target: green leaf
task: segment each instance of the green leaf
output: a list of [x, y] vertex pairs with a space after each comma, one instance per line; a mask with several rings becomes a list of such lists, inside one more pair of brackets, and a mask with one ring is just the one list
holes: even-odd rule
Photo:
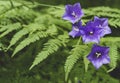
[[86, 56], [83, 57], [85, 68], [86, 73], [88, 69], [88, 66], [90, 62], [86, 57]]
[[86, 46], [81, 45], [77, 45], [71, 50], [70, 55], [71, 56], [68, 56], [66, 61], [65, 64], [64, 69], [65, 67], [65, 79], [67, 82], [68, 76], [74, 65], [81, 56], [83, 56], [86, 48]]

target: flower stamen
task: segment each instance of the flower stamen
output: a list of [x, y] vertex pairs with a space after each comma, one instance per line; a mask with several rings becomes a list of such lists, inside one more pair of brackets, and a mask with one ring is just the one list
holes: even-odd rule
[[93, 35], [93, 31], [90, 31], [89, 34], [92, 35]]
[[101, 55], [101, 53], [100, 52], [96, 52], [95, 55], [98, 59]]
[[77, 16], [73, 10], [72, 15], [73, 17], [77, 18]]
[[97, 27], [102, 28], [102, 25], [98, 25]]

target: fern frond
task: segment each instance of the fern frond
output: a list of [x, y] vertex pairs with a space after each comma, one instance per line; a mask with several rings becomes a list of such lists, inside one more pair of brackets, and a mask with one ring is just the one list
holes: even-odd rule
[[45, 59], [50, 55], [56, 52], [57, 52], [58, 49], [64, 46], [66, 46], [66, 44], [68, 41], [69, 36], [68, 35], [67, 36], [65, 32], [63, 35], [59, 35], [58, 38], [54, 39], [49, 39], [47, 43], [44, 44], [44, 47], [42, 51], [36, 56], [35, 61], [34, 59], [32, 66], [28, 69], [31, 69], [36, 65], [38, 64]]
[[21, 24], [19, 23], [16, 23], [8, 25], [2, 27], [0, 30], [0, 31], [4, 32], [0, 35], [0, 39], [1, 38], [13, 31], [18, 29], [21, 28]]
[[[109, 19], [109, 24], [114, 27], [120, 27], [120, 10], [118, 9], [107, 7], [94, 7], [90, 8], [84, 9], [83, 10], [85, 14], [83, 18], [82, 17], [83, 23], [85, 23], [92, 18], [89, 17], [99, 16], [100, 17], [105, 17]], [[55, 8], [48, 9], [48, 13], [53, 16], [56, 17], [62, 18], [62, 16], [65, 10], [64, 11], [64, 6], [63, 9], [56, 10]]]
[[64, 69], [65, 67], [65, 79], [67, 82], [68, 76], [74, 65], [80, 57], [84, 55], [85, 54], [83, 54], [86, 47], [81, 45], [77, 45], [71, 50], [70, 55], [71, 56], [68, 56], [66, 61], [65, 64]]
[[51, 54], [55, 53], [62, 45], [61, 41], [57, 39], [51, 39], [46, 43], [44, 44], [44, 48], [43, 49], [36, 57], [31, 67], [29, 68], [31, 69], [36, 65], [45, 59]]
[[107, 71], [110, 72], [116, 68], [117, 64], [117, 60], [119, 59], [118, 56], [118, 50], [117, 49], [120, 45], [119, 46], [120, 38], [120, 37], [105, 37], [107, 38], [103, 38], [102, 37], [101, 42], [106, 44], [106, 45], [110, 47], [110, 54], [109, 52], [110, 58], [110, 66], [112, 68]]
[[[113, 18], [120, 18], [119, 14], [117, 14], [113, 12], [109, 12], [103, 11], [105, 12], [101, 11], [103, 9], [96, 11], [94, 11], [94, 8], [92, 8], [84, 10], [85, 14], [87, 14], [83, 17], [94, 16], [100, 16]], [[119, 9], [119, 11], [120, 11], [120, 10]], [[95, 14], [95, 12], [96, 12], [96, 13]]]
[[[41, 27], [37, 27], [35, 30], [32, 26], [32, 29], [30, 30], [31, 33], [30, 33], [29, 37], [23, 40], [22, 42], [20, 42], [20, 44], [15, 49], [12, 55], [12, 58], [16, 53], [23, 49], [23, 48], [30, 44], [38, 40], [40, 40], [41, 38], [44, 38], [49, 36], [53, 36], [57, 34], [57, 29], [55, 25], [52, 25], [48, 27], [48, 29], [46, 31], [42, 31], [42, 28]], [[36, 30], [38, 30], [36, 33], [32, 33], [35, 32]], [[39, 31], [39, 30], [41, 30]], [[43, 29], [44, 30], [44, 29]]]
[[83, 19], [83, 21], [85, 17], [85, 19], [91, 16], [94, 17], [92, 16], [106, 17], [109, 19], [109, 25], [110, 25], [116, 28], [116, 27], [120, 27], [120, 10], [118, 9], [106, 7], [94, 7], [92, 8], [84, 9], [85, 15]]
[[114, 27], [117, 28], [119, 26], [120, 28], [120, 18], [118, 19], [112, 18], [110, 19], [109, 20], [109, 24]]
[[113, 43], [120, 42], [120, 37], [104, 37], [106, 38], [101, 38], [101, 42], [105, 42], [103, 43], [108, 42], [112, 42]]
[[32, 23], [26, 26], [21, 30], [14, 35], [10, 42], [10, 44], [7, 49], [8, 49], [12, 46], [21, 38], [25, 35], [29, 33], [31, 34], [38, 30], [41, 31], [47, 29], [43, 26], [45, 25], [38, 24], [36, 23]]
[[[27, 4], [26, 2], [26, 4], [15, 1], [12, 1], [14, 5], [14, 7], [12, 7], [12, 3], [11, 5], [10, 1], [0, 1], [0, 11], [1, 9], [0, 14], [0, 20], [2, 21], [6, 21], [4, 22], [8, 21], [8, 18], [10, 22], [11, 20], [11, 23], [18, 22], [20, 22], [22, 24], [28, 24], [28, 23], [33, 21], [33, 20], [37, 15], [39, 13], [35, 12], [27, 6], [25, 5], [28, 4], [30, 5], [29, 1]], [[7, 4], [2, 4], [5, 3]]]
[[5, 26], [1, 25], [0, 26], [0, 32], [2, 32], [6, 31], [9, 27], [11, 25], [12, 27], [12, 24], [8, 25]]
[[50, 35], [52, 35], [50, 36], [58, 34], [58, 30], [56, 25], [54, 24], [50, 25], [49, 26], [48, 28], [49, 28], [46, 32]]
[[49, 8], [47, 11], [47, 12], [55, 17], [60, 17], [61, 18], [64, 13], [65, 9], [64, 11], [65, 8], [64, 7], [60, 7], [63, 8], [56, 11], [56, 9], [54, 8]]
[[25, 35], [29, 33], [26, 29], [27, 28], [25, 28], [21, 30], [15, 34], [12, 38], [10, 42], [10, 44], [7, 49], [7, 50], [12, 46], [21, 38]]
[[[21, 22], [23, 24], [28, 24], [28, 23], [33, 21], [33, 20], [37, 15], [38, 14], [34, 12], [34, 11], [27, 8], [27, 9], [24, 7], [19, 8], [21, 9], [15, 8], [5, 13], [3, 17], [6, 18], [11, 19], [12, 22], [17, 21], [17, 22]], [[28, 14], [28, 12], [29, 12], [29, 13]], [[23, 23], [23, 21], [24, 21], [24, 22]]]
[[91, 9], [93, 10], [91, 11], [97, 11], [101, 12], [99, 11], [104, 12], [112, 12], [118, 14], [120, 14], [120, 10], [115, 8], [105, 7], [95, 7]]
[[116, 68], [117, 64], [118, 56], [117, 47], [113, 42], [110, 46], [109, 44], [110, 48], [110, 64], [109, 64], [111, 68], [111, 69], [108, 70], [108, 72], [110, 72]]
[[[91, 7], [93, 8], [84, 9], [85, 15], [86, 13], [85, 17], [87, 17], [88, 14], [89, 16], [92, 15], [93, 16], [94, 15], [101, 16], [105, 16], [113, 18], [120, 18], [119, 13], [120, 15], [120, 10], [118, 9], [106, 7]], [[96, 12], [96, 13], [95, 14], [95, 12]]]
[[10, 6], [10, 1], [0, 1], [0, 15], [4, 13], [10, 9], [11, 5]]
[[56, 19], [52, 20], [54, 24], [57, 24], [55, 25], [59, 26], [65, 30], [70, 30], [71, 28], [72, 27], [70, 23], [61, 19]]
[[37, 33], [32, 34], [27, 38], [25, 39], [21, 42], [20, 43], [15, 49], [12, 55], [12, 57], [18, 52], [31, 43], [32, 43], [42, 38], [44, 38], [48, 36], [48, 33], [46, 33], [42, 31]]

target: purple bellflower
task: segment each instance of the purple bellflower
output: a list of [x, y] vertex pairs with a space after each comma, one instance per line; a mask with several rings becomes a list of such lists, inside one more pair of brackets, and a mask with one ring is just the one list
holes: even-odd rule
[[100, 39], [103, 35], [102, 30], [104, 29], [100, 28], [97, 28], [94, 23], [95, 22], [89, 21], [86, 25], [86, 27], [85, 25], [81, 31], [80, 30], [82, 37], [84, 43], [92, 42], [99, 43]]
[[99, 69], [103, 64], [107, 64], [110, 63], [110, 58], [108, 54], [109, 54], [109, 47], [97, 46], [99, 45], [94, 44], [92, 48], [91, 52], [87, 57], [90, 62], [92, 62], [92, 63], [96, 69]]
[[103, 28], [102, 34], [103, 33], [102, 35], [104, 36], [104, 35], [112, 33], [111, 32], [111, 30], [109, 26], [108, 25], [108, 19], [106, 18], [100, 18], [96, 16], [94, 18], [94, 22], [95, 26], [97, 26], [99, 28]]
[[73, 38], [81, 36], [80, 30], [82, 29], [82, 22], [80, 21], [78, 22], [74, 24], [73, 23], [72, 30], [73, 31], [69, 32], [69, 35], [73, 37]]
[[66, 5], [65, 8], [65, 12], [62, 18], [66, 20], [68, 20], [72, 23], [74, 24], [75, 23], [80, 20], [83, 15], [84, 15], [80, 5], [80, 3], [77, 3], [73, 5]]

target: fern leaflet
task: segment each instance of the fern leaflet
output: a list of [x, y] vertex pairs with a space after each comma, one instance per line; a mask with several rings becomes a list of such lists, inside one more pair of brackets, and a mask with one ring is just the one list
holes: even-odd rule
[[65, 79], [67, 82], [68, 76], [69, 74], [74, 65], [81, 56], [83, 56], [84, 51], [86, 47], [81, 45], [76, 45], [71, 51], [70, 53], [71, 55], [67, 57], [67, 59], [65, 63]]
[[[0, 35], [0, 38], [4, 37], [6, 35], [15, 30], [21, 28], [21, 24], [20, 23], [11, 24], [3, 27], [3, 28], [5, 28], [5, 29], [1, 29], [1, 31], [4, 31], [4, 32]], [[5, 30], [5, 31], [4, 30]]]
[[110, 72], [114, 69], [116, 68], [117, 64], [118, 56], [117, 47], [113, 42], [110, 46], [109, 44], [110, 48], [110, 61], [111, 59], [110, 64], [111, 69], [108, 70], [108, 72]]
[[52, 54], [58, 50], [62, 45], [61, 41], [57, 39], [53, 39], [49, 40], [46, 44], [45, 42], [44, 47], [42, 51], [38, 54], [33, 63], [31, 67], [29, 68], [31, 69], [36, 65], [45, 59], [51, 54]]
[[23, 38], [21, 37], [25, 35], [29, 33], [28, 32], [26, 29], [23, 29], [18, 32], [13, 36], [11, 42], [10, 40], [10, 44], [7, 49], [8, 49], [12, 46], [21, 38]]
[[30, 35], [30, 36], [22, 41], [15, 49], [12, 55], [12, 57], [18, 52], [31, 43], [32, 43], [40, 39], [40, 38], [44, 38], [48, 36], [48, 33], [46, 33], [42, 31], [40, 32], [39, 32], [35, 34], [35, 33]]
[[24, 27], [26, 28], [24, 28], [15, 34], [10, 42], [10, 44], [7, 49], [8, 49], [12, 46], [21, 38], [25, 35], [29, 33], [31, 34], [38, 30], [43, 31], [41, 30], [45, 30], [45, 27], [44, 26], [40, 24], [39, 25], [36, 23], [31, 24], [33, 23], [30, 24], [26, 26]]

